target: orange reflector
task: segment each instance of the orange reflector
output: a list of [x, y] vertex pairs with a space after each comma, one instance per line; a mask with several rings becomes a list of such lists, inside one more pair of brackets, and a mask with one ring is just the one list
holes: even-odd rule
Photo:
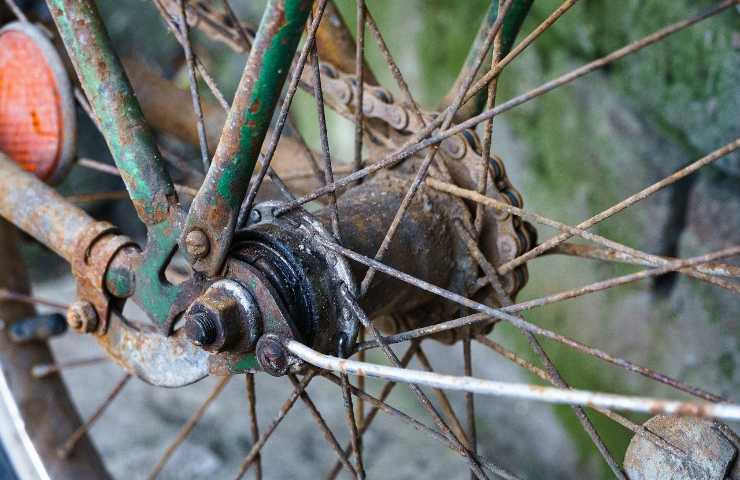
[[73, 154], [75, 130], [75, 118], [69, 81], [60, 58], [48, 39], [33, 26], [16, 22], [8, 25], [0, 31], [0, 150], [26, 170], [33, 173], [46, 182], [58, 182], [67, 170]]

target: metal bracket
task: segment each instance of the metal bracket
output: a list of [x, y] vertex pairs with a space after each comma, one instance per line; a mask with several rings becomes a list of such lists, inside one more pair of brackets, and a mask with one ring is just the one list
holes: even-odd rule
[[136, 247], [135, 243], [128, 237], [118, 234], [118, 229], [108, 222], [99, 221], [92, 224], [84, 231], [77, 241], [74, 257], [71, 262], [72, 272], [76, 281], [78, 299], [88, 302], [95, 308], [98, 316], [98, 323], [95, 333], [101, 335], [106, 334], [110, 312], [111, 297], [105, 286], [105, 277], [114, 256], [125, 247]]

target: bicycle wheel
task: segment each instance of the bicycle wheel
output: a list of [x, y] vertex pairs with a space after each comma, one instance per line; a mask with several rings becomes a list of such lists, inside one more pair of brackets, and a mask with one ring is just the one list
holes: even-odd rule
[[[136, 59], [125, 63], [145, 115], [155, 128], [179, 140], [160, 138], [163, 152], [180, 141], [196, 146], [197, 163], [168, 152], [168, 163], [180, 184], [142, 197], [131, 184], [168, 174], [153, 170], [132, 182], [128, 169], [136, 162], [125, 149], [134, 144], [154, 156], [159, 148], [141, 129], [137, 100], [127, 94], [129, 80], [114, 73], [118, 60], [78, 41], [91, 31], [103, 46], [107, 40], [91, 1], [70, 5], [50, 1], [52, 14], [71, 53], [84, 90], [77, 98], [106, 138], [151, 239], [144, 250], [76, 210], [54, 251], [70, 259], [84, 238], [92, 258], [97, 240], [108, 242], [105, 272], [134, 271], [138, 282], [160, 282], [159, 298], [126, 291], [105, 276], [103, 301], [84, 283], [86, 303], [74, 302], [68, 316], [71, 327], [92, 335], [126, 374], [81, 428], [57, 442], [56, 456], [71, 458], [90, 447], [79, 442], [134, 376], [158, 386], [183, 387], [208, 375], [224, 376], [148, 474], [157, 477], [234, 374], [246, 375], [252, 447], [234, 471], [240, 479], [250, 468], [269, 474], [264, 445], [299, 398], [338, 459], [330, 477], [343, 471], [360, 479], [373, 469], [372, 450], [363, 447], [362, 436], [380, 410], [424, 433], [461, 457], [454, 471], [516, 479], [528, 466], [512, 465], [493, 448], [478, 448], [475, 406], [484, 404], [484, 395], [567, 404], [616, 478], [657, 478], [668, 473], [679, 478], [723, 478], [734, 474], [737, 439], [725, 424], [629, 417], [616, 409], [648, 414], [687, 415], [737, 421], [740, 408], [718, 395], [526, 320], [522, 312], [674, 271], [737, 294], [737, 266], [720, 262], [739, 253], [736, 246], [683, 260], [648, 253], [588, 231], [591, 227], [739, 149], [736, 139], [573, 227], [524, 209], [523, 194], [507, 173], [511, 163], [491, 153], [493, 118], [737, 5], [725, 0], [503, 103], [496, 103], [497, 76], [577, 3], [565, 1], [517, 44], [514, 39], [531, 1], [493, 1], [456, 83], [437, 111], [421, 111], [375, 21], [373, 7], [357, 1], [357, 43], [332, 3], [317, 1], [311, 15], [302, 9], [313, 2], [269, 1], [259, 31], [238, 19], [227, 3], [153, 1], [183, 51], [181, 70], [189, 78], [190, 92], [179, 89]], [[679, 401], [571, 389], [540, 342], [544, 338], [699, 399]], [[528, 263], [548, 252], [642, 265], [648, 269], [517, 303], [516, 297], [529, 281]], [[260, 114], [267, 99], [280, 115], [251, 148], [255, 160], [261, 146], [260, 165], [230, 220], [225, 213], [235, 205], [199, 202], [236, 147], [249, 142], [238, 119]], [[239, 53], [253, 50], [231, 107], [208, 73], [204, 57], [192, 44], [189, 29], [195, 29]], [[552, 387], [516, 384], [471, 378], [477, 346], [488, 347]], [[265, 372], [288, 379], [291, 391], [273, 422], [259, 427], [255, 412], [255, 375]], [[169, 244], [157, 254], [151, 240], [165, 215], [160, 205], [178, 205], [177, 198], [195, 197], [189, 211], [210, 211], [209, 221], [222, 226], [226, 243], [207, 229], [193, 229], [191, 216], [169, 223], [176, 233], [158, 231]], [[344, 447], [304, 387], [318, 375], [335, 384], [334, 405], [343, 403], [349, 440]], [[312, 150], [296, 128], [286, 128], [291, 101], [298, 87], [315, 97], [320, 151]], [[270, 50], [293, 42], [299, 47], [290, 71], [275, 69], [289, 84], [282, 97], [256, 97], [263, 71], [274, 59]], [[354, 124], [352, 161], [336, 162], [329, 143], [325, 105]], [[625, 463], [615, 459], [593, 423], [593, 411], [635, 434]], [[463, 374], [444, 375], [433, 372], [429, 351], [439, 349], [431, 339], [442, 345], [463, 345]], [[386, 403], [386, 398], [397, 383], [405, 382], [432, 424], [423, 422]], [[2, 172], [38, 197], [18, 196], [31, 202], [65, 202], [4, 160]], [[381, 85], [364, 56], [367, 28], [398, 87], [393, 91]], [[37, 218], [6, 208], [2, 213], [34, 236], [51, 241]], [[533, 350], [532, 359], [516, 353], [490, 338], [505, 327]], [[123, 300], [130, 297], [153, 317], [148, 323], [123, 314]], [[459, 418], [449, 391], [465, 391], [466, 422]], [[378, 377], [384, 382], [374, 396], [362, 379], [352, 384], [349, 375]], [[557, 234], [538, 244], [535, 223], [556, 229]], [[141, 270], [141, 266], [158, 254], [168, 271]], [[381, 350], [389, 365], [365, 362], [365, 351]], [[281, 31], [293, 24], [306, 33], [302, 44]], [[79, 164], [117, 175], [119, 170], [86, 159]], [[93, 479], [105, 471], [89, 451], [91, 471], [84, 474]], [[201, 96], [198, 76], [211, 89], [215, 104]], [[713, 445], [708, 454], [686, 454], [698, 444]], [[170, 261], [180, 234], [183, 259]], [[112, 80], [91, 88], [101, 70]], [[389, 345], [409, 344], [402, 358]], [[6, 189], [1, 200], [8, 204], [18, 192]], [[121, 198], [117, 191], [84, 199]], [[137, 260], [112, 261], [120, 251]], [[567, 242], [577, 236], [597, 246]], [[406, 367], [414, 357], [422, 370]], [[42, 464], [55, 454], [38, 453]], [[221, 136], [213, 132], [227, 118]], [[194, 163], [208, 170], [206, 179]]]

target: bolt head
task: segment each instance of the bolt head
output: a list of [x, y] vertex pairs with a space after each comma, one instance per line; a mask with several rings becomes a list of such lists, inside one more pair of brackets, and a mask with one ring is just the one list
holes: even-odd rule
[[202, 230], [198, 229], [194, 229], [186, 234], [185, 243], [187, 252], [192, 256], [196, 258], [201, 258], [208, 254], [210, 247], [208, 238]]
[[256, 351], [257, 359], [261, 367], [269, 374], [277, 377], [285, 375], [288, 372], [289, 362], [288, 352], [280, 340], [278, 336], [271, 334], [266, 334], [261, 337], [257, 344]]
[[67, 312], [67, 323], [72, 329], [82, 333], [90, 333], [96, 331], [98, 324], [98, 316], [94, 306], [90, 303], [85, 301], [77, 301], [71, 304]]

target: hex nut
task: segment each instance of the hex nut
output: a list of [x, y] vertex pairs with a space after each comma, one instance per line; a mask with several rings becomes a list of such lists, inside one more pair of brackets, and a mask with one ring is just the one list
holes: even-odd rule
[[95, 307], [90, 303], [79, 299], [70, 305], [67, 312], [67, 323], [72, 329], [81, 333], [90, 333], [95, 331], [98, 326], [98, 316]]

